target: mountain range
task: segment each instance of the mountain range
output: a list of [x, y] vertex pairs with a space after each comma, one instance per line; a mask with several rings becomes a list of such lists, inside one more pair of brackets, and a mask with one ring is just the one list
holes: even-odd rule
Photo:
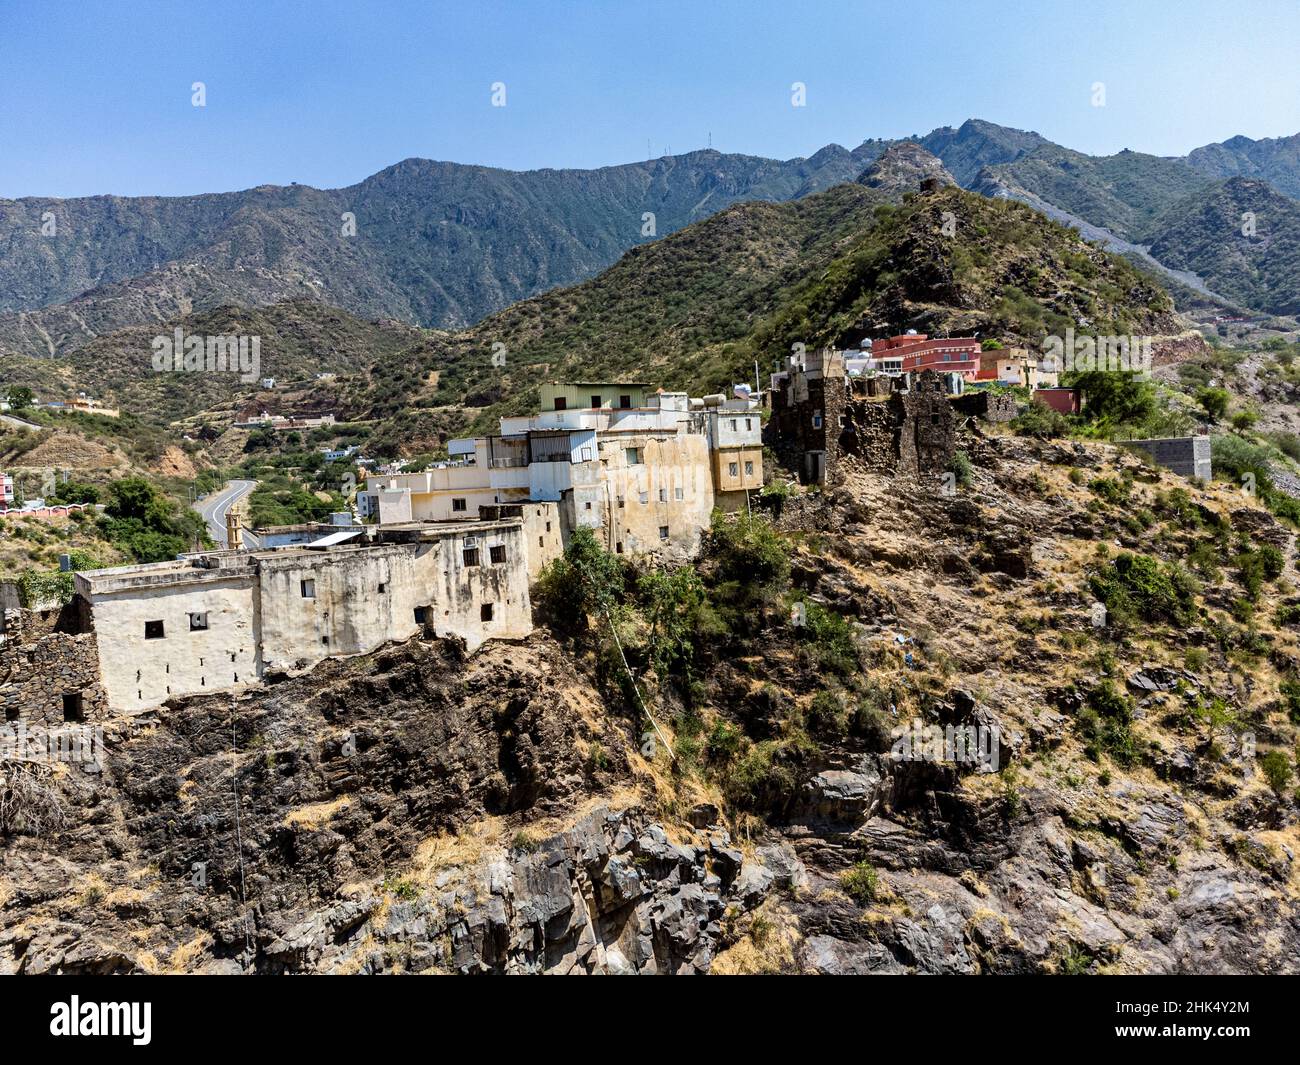
[[463, 329], [524, 298], [591, 278], [633, 250], [742, 201], [792, 202], [856, 179], [889, 148], [911, 141], [934, 155], [955, 182], [990, 197], [1019, 199], [1222, 303], [1270, 313], [1296, 313], [1300, 274], [1300, 137], [1256, 141], [1238, 136], [1173, 159], [1126, 151], [1107, 157], [1088, 156], [1054, 144], [1038, 134], [974, 120], [904, 140], [868, 140], [852, 150], [831, 144], [808, 158], [781, 160], [705, 151], [594, 170], [510, 171], [410, 158], [345, 189], [324, 190], [298, 185], [175, 198], [105, 196], [62, 200], [32, 198], [0, 202], [0, 351], [42, 357], [65, 355], [119, 329], [158, 325], [221, 306], [259, 307], [285, 300], [324, 302], [361, 317], [443, 329]]

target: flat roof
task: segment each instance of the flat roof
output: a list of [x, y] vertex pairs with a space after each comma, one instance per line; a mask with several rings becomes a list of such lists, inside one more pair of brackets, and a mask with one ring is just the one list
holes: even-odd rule
[[552, 381], [547, 383], [553, 387], [561, 387], [574, 388], [581, 387], [614, 388], [621, 387], [646, 389], [654, 386], [647, 382], [607, 381]]

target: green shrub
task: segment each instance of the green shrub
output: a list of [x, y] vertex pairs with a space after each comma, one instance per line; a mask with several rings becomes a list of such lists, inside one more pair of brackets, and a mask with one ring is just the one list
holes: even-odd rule
[[860, 861], [840, 875], [840, 884], [845, 893], [861, 906], [868, 906], [877, 899], [879, 892], [879, 874], [873, 867], [864, 861]]
[[1031, 402], [1018, 416], [1008, 424], [1017, 435], [1043, 439], [1054, 439], [1068, 435], [1073, 424], [1068, 417], [1042, 403]]
[[954, 476], [957, 485], [964, 488], [970, 487], [973, 482], [973, 468], [968, 454], [963, 450], [956, 450], [952, 457], [947, 468]]
[[754, 745], [742, 756], [730, 765], [723, 779], [723, 790], [729, 801], [737, 807], [757, 813], [777, 811], [785, 807], [797, 794], [800, 782], [799, 776], [791, 762], [791, 758], [799, 753], [805, 745], [794, 742], [768, 740]]
[[1085, 740], [1087, 755], [1098, 761], [1102, 752], [1108, 753], [1118, 763], [1125, 766], [1133, 765], [1139, 759], [1139, 750], [1130, 728], [1133, 717], [1134, 701], [1122, 692], [1109, 679], [1103, 679], [1086, 694], [1086, 705], [1077, 715], [1076, 722]]
[[804, 624], [801, 630], [801, 637], [811, 645], [812, 654], [819, 666], [845, 677], [854, 672], [859, 664], [858, 650], [851, 626], [843, 617], [813, 602], [804, 602]]
[[540, 613], [556, 627], [572, 632], [585, 626], [588, 614], [601, 614], [623, 600], [625, 593], [624, 569], [616, 556], [606, 551], [597, 541], [590, 529], [581, 526], [575, 530], [563, 555], [549, 563], [539, 575], [533, 599]]
[[1293, 776], [1293, 772], [1285, 753], [1277, 748], [1263, 754], [1259, 759], [1260, 767], [1268, 784], [1276, 794], [1280, 797]]
[[790, 563], [788, 546], [772, 524], [762, 516], [742, 514], [730, 519], [715, 511], [710, 532], [710, 555], [716, 561], [721, 581], [749, 582], [761, 588], [769, 588], [784, 582], [789, 573]]
[[1117, 505], [1128, 504], [1131, 486], [1124, 481], [1114, 478], [1098, 477], [1089, 482], [1089, 489], [1096, 495], [1107, 502]]
[[1196, 590], [1194, 580], [1182, 569], [1146, 555], [1125, 552], [1118, 555], [1112, 563], [1102, 565], [1089, 580], [1094, 595], [1106, 606], [1110, 618], [1116, 625], [1128, 625], [1137, 617], [1150, 622], [1189, 623], [1194, 615]]

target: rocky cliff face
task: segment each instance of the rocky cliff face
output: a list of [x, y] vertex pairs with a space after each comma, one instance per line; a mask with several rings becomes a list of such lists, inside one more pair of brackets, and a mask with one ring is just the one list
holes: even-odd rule
[[[598, 644], [543, 634], [464, 657], [452, 644], [412, 642], [239, 694], [181, 700], [155, 714], [108, 724], [103, 771], [6, 769], [0, 793], [0, 969], [12, 972], [497, 972], [1294, 973], [1300, 958], [1300, 819], [1293, 785], [1266, 771], [1261, 753], [1293, 759], [1300, 644], [1294, 621], [1294, 534], [1228, 484], [1197, 487], [1108, 445], [1028, 441], [965, 426], [956, 441], [971, 461], [970, 485], [946, 492], [932, 470], [898, 476], [846, 456], [836, 485], [786, 496], [776, 520], [790, 554], [785, 582], [728, 615], [742, 593], [715, 544], [697, 569], [715, 612], [695, 631], [690, 688], [638, 674], [676, 751], [645, 751]], [[1097, 625], [1094, 582], [1122, 553], [1201, 566], [1177, 628], [1159, 616]], [[1283, 570], [1257, 590], [1251, 622], [1240, 621], [1241, 580], [1239, 552], [1276, 549]], [[635, 663], [644, 652], [630, 602], [626, 646]], [[948, 736], [974, 737], [961, 757]], [[796, 602], [813, 634], [790, 619]]]
[[[443, 971], [566, 972], [706, 972], [729, 924], [768, 895], [777, 876], [735, 849], [714, 808], [672, 835], [612, 785], [630, 771], [623, 731], [602, 712], [597, 696], [550, 643], [538, 639], [523, 657], [512, 647], [495, 647], [465, 662], [453, 645], [413, 643], [241, 695], [182, 700], [152, 715], [109, 724], [102, 773], [60, 764], [27, 799], [47, 812], [40, 837], [18, 831], [5, 839], [0, 887], [0, 970], [20, 973]], [[602, 793], [623, 806], [582, 813]], [[17, 776], [5, 781], [6, 806], [16, 791]]]
[[935, 188], [955, 184], [953, 177], [944, 167], [942, 161], [920, 146], [911, 142], [905, 142], [890, 147], [858, 177], [857, 183], [898, 195], [910, 191], [918, 191], [927, 186]]

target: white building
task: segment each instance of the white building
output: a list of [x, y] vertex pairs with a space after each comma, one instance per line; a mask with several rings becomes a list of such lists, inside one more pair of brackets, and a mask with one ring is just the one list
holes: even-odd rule
[[761, 417], [747, 398], [728, 400], [721, 394], [700, 399], [626, 383], [580, 383], [543, 386], [539, 414], [501, 418], [499, 435], [450, 443], [449, 454], [460, 460], [417, 473], [369, 477], [358, 501], [362, 515], [375, 514], [380, 523], [451, 519], [482, 506], [528, 501], [557, 503], [564, 538], [576, 527], [591, 528], [614, 553], [654, 553], [669, 559], [694, 555], [715, 507], [734, 509], [745, 506], [746, 493], [762, 487]]

